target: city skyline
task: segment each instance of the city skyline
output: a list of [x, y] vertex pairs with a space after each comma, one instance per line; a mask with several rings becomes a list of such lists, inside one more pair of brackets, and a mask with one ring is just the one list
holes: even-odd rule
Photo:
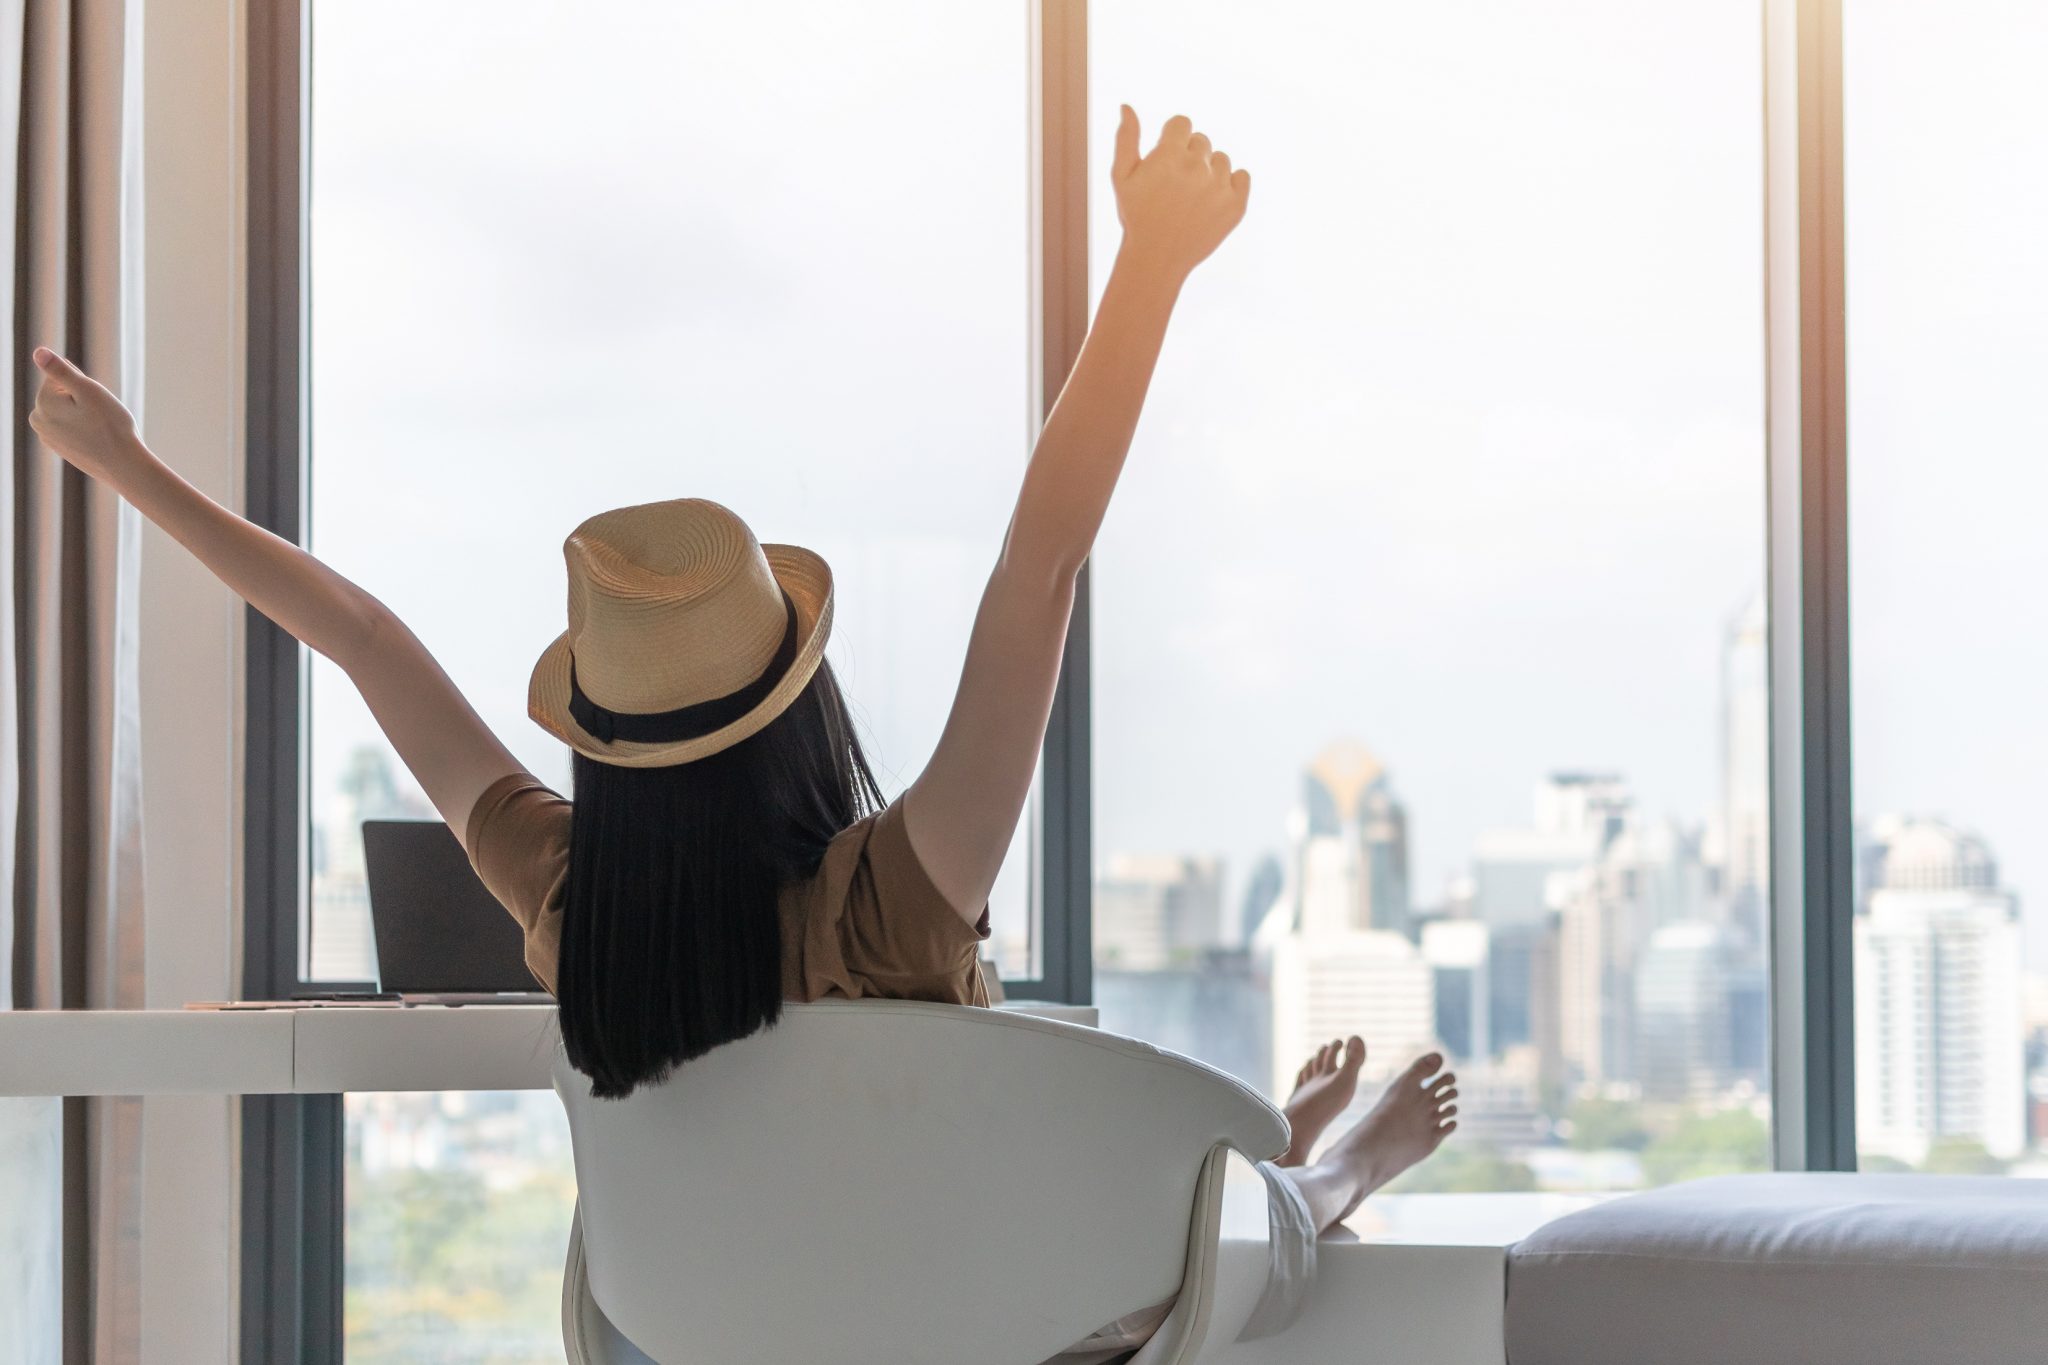
[[[1724, 789], [1708, 811], [1688, 821], [1646, 813], [1622, 773], [1580, 770], [1550, 773], [1538, 781], [1526, 822], [1482, 834], [1440, 902], [1408, 900], [1408, 809], [1389, 766], [1358, 740], [1336, 739], [1303, 762], [1285, 848], [1255, 864], [1281, 870], [1263, 908], [1205, 945], [1193, 926], [1227, 924], [1227, 867], [1218, 855], [1111, 853], [1095, 919], [1105, 1027], [1144, 1027], [1147, 1038], [1217, 1063], [1244, 1051], [1189, 1013], [1185, 986], [1180, 1010], [1145, 1004], [1146, 973], [1215, 976], [1210, 998], [1235, 988], [1234, 1012], [1265, 1011], [1267, 1053], [1250, 1079], [1283, 1100], [1296, 1061], [1332, 1036], [1356, 1032], [1368, 1039], [1368, 1080], [1382, 1080], [1419, 1048], [1441, 1047], [1461, 1070], [1466, 1132], [1544, 1170], [1539, 1183], [1643, 1179], [1628, 1156], [1564, 1161], [1576, 1104], [1768, 1114], [1768, 810], [1766, 618], [1754, 597], [1724, 623], [1718, 718]], [[1859, 821], [1855, 927], [1859, 1133], [1868, 1160], [1908, 1167], [1954, 1158], [1957, 1143], [2004, 1167], [2040, 1148], [2048, 1123], [2048, 977], [2026, 973], [2021, 896], [2000, 882], [1996, 857], [1979, 835], [1910, 811]], [[1131, 934], [1146, 935], [1147, 952], [1122, 951]]]

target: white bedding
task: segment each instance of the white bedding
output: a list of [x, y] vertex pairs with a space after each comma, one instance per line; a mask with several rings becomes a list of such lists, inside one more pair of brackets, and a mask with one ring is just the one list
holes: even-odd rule
[[2002, 1365], [2048, 1360], [2048, 1183], [1997, 1177], [1777, 1173], [1702, 1180], [1599, 1205], [1546, 1225], [1510, 1251], [1506, 1331], [1509, 1365]]

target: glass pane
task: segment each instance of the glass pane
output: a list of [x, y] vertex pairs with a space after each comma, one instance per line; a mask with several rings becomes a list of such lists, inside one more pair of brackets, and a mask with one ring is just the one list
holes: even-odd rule
[[[1255, 177], [1249, 218], [1187, 288], [1123, 486], [1094, 563], [1096, 965], [1104, 1021], [1241, 1072], [1280, 1099], [1317, 1043], [1358, 1031], [1370, 1048], [1361, 1103], [1417, 1052], [1441, 1047], [1461, 1074], [1461, 1130], [1405, 1188], [1613, 1190], [1768, 1164], [1764, 907], [1767, 879], [1760, 35], [1755, 10], [1716, 4], [1254, 6], [1225, 0], [1121, 1], [1091, 9], [1094, 145], [1106, 147], [1120, 100], [1140, 110], [1149, 134], [1171, 113], [1188, 112]], [[1093, 204], [1097, 287], [1119, 237], [1107, 193]]]
[[[1025, 25], [1008, 9], [911, 0], [866, 5], [620, 2], [598, 23], [568, 0], [354, 0], [314, 6], [312, 100], [312, 546], [410, 622], [521, 760], [553, 784], [567, 783], [566, 753], [525, 718], [527, 672], [565, 619], [561, 540], [581, 518], [612, 506], [689, 494], [737, 509], [763, 538], [811, 545], [835, 566], [839, 607], [832, 652], [890, 794], [913, 778], [938, 736], [981, 585], [998, 549], [1027, 438]], [[546, 1094], [352, 1096], [349, 1106], [346, 1296], [351, 1361], [559, 1360], [558, 1283], [573, 1187], [557, 1101]], [[344, 677], [320, 663], [312, 675], [312, 971], [329, 979], [373, 975], [358, 826], [365, 817], [430, 813]], [[1026, 848], [1019, 842], [993, 901], [994, 953], [1006, 975], [1034, 973]]]
[[[909, 0], [867, 5], [619, 2], [598, 22], [569, 0], [357, 0], [314, 6], [311, 182], [312, 546], [403, 615], [525, 764], [558, 787], [568, 782], [566, 752], [525, 717], [528, 670], [565, 621], [561, 540], [581, 518], [613, 506], [685, 495], [713, 497], [745, 515], [760, 536], [816, 548], [836, 569], [839, 608], [832, 651], [889, 794], [914, 778], [934, 743], [958, 674], [971, 616], [1006, 523], [1027, 438], [1026, 26], [1010, 8]], [[312, 680], [312, 974], [325, 979], [373, 975], [358, 823], [376, 815], [429, 813], [345, 678], [318, 661]], [[1005, 975], [1034, 975], [1027, 850], [1021, 836], [994, 899], [992, 951]]]
[[1854, 0], [1844, 11], [1854, 798], [1860, 849], [1854, 933], [1858, 1144], [1865, 1169], [2042, 1174], [2043, 1117], [2048, 1115], [2048, 997], [2037, 969], [2048, 924], [2034, 909], [2048, 882], [2039, 832], [2048, 818], [2048, 732], [2039, 723], [2039, 679], [2048, 659], [2048, 612], [2028, 589], [2048, 579], [2048, 549], [2037, 528], [2048, 417], [2035, 395], [2048, 357], [2048, 274], [2037, 228], [2048, 199], [2048, 92], [2038, 75], [2048, 56], [2048, 12], [2029, 4], [1971, 0], [1935, 7]]
[[345, 1096], [345, 1232], [344, 1351], [350, 1365], [410, 1365], [414, 1362], [488, 1362], [492, 1365], [545, 1365], [563, 1360], [559, 1308], [562, 1270], [576, 1194], [566, 1116], [552, 1091], [360, 1093]]

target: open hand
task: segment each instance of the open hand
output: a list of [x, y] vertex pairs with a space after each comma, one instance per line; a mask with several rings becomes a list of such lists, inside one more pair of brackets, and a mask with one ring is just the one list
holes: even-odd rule
[[60, 456], [94, 478], [119, 480], [118, 474], [140, 448], [135, 420], [120, 400], [99, 383], [47, 347], [37, 347], [33, 360], [44, 375], [28, 422], [38, 437]]
[[1204, 260], [1243, 219], [1251, 181], [1247, 171], [1232, 168], [1231, 161], [1182, 115], [1168, 119], [1153, 150], [1140, 156], [1138, 118], [1130, 106], [1124, 106], [1116, 136], [1112, 180], [1127, 249], [1142, 263], [1165, 270], [1178, 281]]

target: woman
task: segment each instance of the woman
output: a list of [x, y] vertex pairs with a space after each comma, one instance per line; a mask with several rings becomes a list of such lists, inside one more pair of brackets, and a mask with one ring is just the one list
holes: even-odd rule
[[[795, 547], [762, 546], [732, 512], [698, 500], [629, 507], [590, 519], [568, 539], [569, 627], [533, 671], [530, 714], [574, 751], [573, 803], [526, 774], [405, 625], [371, 596], [312, 557], [214, 504], [151, 455], [116, 397], [46, 348], [35, 354], [45, 378], [30, 424], [51, 448], [125, 496], [260, 611], [347, 671], [398, 753], [525, 933], [528, 964], [558, 999], [564, 1047], [599, 1095], [625, 1095], [705, 1051], [773, 1023], [784, 999], [878, 996], [986, 1004], [975, 949], [987, 932], [986, 901], [1029, 793], [1059, 669], [1075, 585], [1114, 489], [1182, 283], [1243, 218], [1250, 180], [1183, 117], [1168, 120], [1153, 150], [1141, 155], [1136, 114], [1123, 109], [1110, 172], [1124, 235], [1090, 335], [1030, 460], [1005, 541], [975, 621], [955, 702], [931, 762], [897, 802], [884, 806], [823, 653], [832, 618], [832, 574], [819, 558]], [[1303, 1068], [1287, 1112], [1295, 1134], [1275, 1187], [1276, 1217], [1320, 1233], [1347, 1215], [1369, 1192], [1431, 1152], [1453, 1128], [1455, 1089], [1434, 1055], [1418, 1060], [1359, 1125], [1310, 1163], [1310, 1146], [1352, 1097], [1364, 1049], [1357, 1038], [1327, 1046]]]

